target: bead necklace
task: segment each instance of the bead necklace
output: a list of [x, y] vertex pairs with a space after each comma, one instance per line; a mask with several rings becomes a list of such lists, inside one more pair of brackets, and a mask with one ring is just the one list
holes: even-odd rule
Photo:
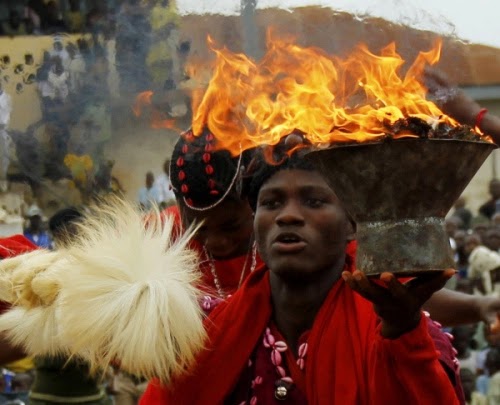
[[[256, 258], [257, 254], [256, 242], [253, 241], [251, 249], [247, 254], [242, 268], [238, 285], [238, 290], [243, 282], [246, 271], [249, 258], [251, 256], [250, 274], [255, 270], [257, 262]], [[214, 283], [216, 287], [219, 297], [224, 299], [227, 298], [223, 290], [217, 273], [216, 268], [213, 257], [207, 250], [205, 246], [203, 248], [205, 254], [208, 259], [209, 268], [214, 280]]]

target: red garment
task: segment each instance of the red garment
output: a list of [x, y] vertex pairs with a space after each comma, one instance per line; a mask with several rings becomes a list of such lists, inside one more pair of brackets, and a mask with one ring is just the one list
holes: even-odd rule
[[[190, 244], [190, 248], [198, 252], [201, 259], [200, 268], [202, 275], [201, 283], [203, 288], [210, 294], [216, 295], [217, 291], [214, 278], [212, 272], [210, 262], [215, 266], [215, 271], [221, 287], [226, 295], [232, 295], [240, 286], [240, 281], [244, 280], [249, 275], [252, 264], [252, 250], [245, 255], [225, 260], [213, 259], [209, 259], [204, 252], [201, 244], [193, 240]], [[174, 223], [179, 233], [182, 232], [182, 223], [179, 209], [176, 205], [164, 209], [163, 214], [174, 218]], [[256, 256], [256, 268], [262, 267], [263, 263], [258, 253]], [[245, 272], [242, 279], [242, 273], [244, 267]]]
[[[317, 315], [308, 339], [309, 351], [306, 360], [306, 390], [307, 402], [312, 405], [358, 404], [362, 405], [433, 404], [459, 404], [454, 388], [439, 360], [439, 355], [429, 334], [425, 316], [416, 329], [394, 340], [381, 338], [378, 322], [371, 303], [354, 292], [340, 279], [333, 287]], [[195, 367], [183, 378], [171, 384], [171, 390], [152, 382], [141, 400], [140, 405], [181, 404], [215, 405], [221, 404], [230, 396], [271, 318], [272, 309], [268, 270], [260, 269], [249, 277], [241, 289], [230, 299], [220, 304], [208, 317], [206, 324], [209, 341], [207, 349], [201, 353]]]
[[32, 251], [39, 248], [22, 235], [15, 235], [10, 237], [4, 238], [0, 238], [0, 259], [4, 258], [13, 257], [25, 253]]
[[[4, 238], [0, 238], [0, 260], [5, 258], [12, 257], [25, 253], [32, 251], [39, 248], [22, 235], [15, 235], [10, 237]], [[11, 306], [6, 302], [0, 300], [0, 314], [6, 312]]]

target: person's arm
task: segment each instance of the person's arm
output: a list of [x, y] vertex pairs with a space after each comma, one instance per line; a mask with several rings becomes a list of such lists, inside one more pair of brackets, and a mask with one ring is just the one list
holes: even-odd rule
[[478, 296], [466, 294], [446, 289], [438, 291], [424, 304], [423, 309], [429, 312], [432, 318], [445, 326], [454, 326], [462, 324], [470, 324], [480, 322], [484, 322], [491, 325], [497, 321], [497, 316], [500, 312], [500, 298], [485, 296]]
[[[450, 116], [463, 124], [475, 127], [478, 115], [483, 108], [479, 104], [450, 81], [443, 72], [433, 68], [428, 68], [425, 73], [425, 84], [437, 105], [442, 109], [444, 113]], [[479, 129], [485, 134], [491, 136], [495, 143], [500, 144], [500, 118], [489, 112], [485, 113], [480, 121]]]
[[[367, 368], [369, 377], [369, 386], [372, 404], [401, 404], [405, 403], [420, 404], [459, 404], [460, 382], [454, 377], [455, 371], [441, 361], [440, 354], [429, 332], [428, 320], [422, 314], [421, 307], [434, 292], [442, 288], [446, 282], [455, 272], [451, 269], [434, 275], [418, 277], [405, 284], [400, 283], [392, 273], [381, 273], [380, 284], [373, 282], [358, 270], [353, 273], [343, 272], [342, 276], [348, 285], [366, 299], [373, 303], [374, 309], [380, 319], [380, 323], [375, 331], [369, 351]], [[446, 350], [452, 352], [451, 344], [448, 340]]]

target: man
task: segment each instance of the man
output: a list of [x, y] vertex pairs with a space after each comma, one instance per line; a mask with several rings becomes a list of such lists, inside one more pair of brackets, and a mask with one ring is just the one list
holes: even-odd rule
[[163, 203], [167, 206], [174, 205], [175, 203], [175, 195], [172, 189], [170, 178], [170, 166], [171, 162], [168, 158], [163, 165], [163, 172], [157, 177], [155, 181], [155, 185], [159, 192], [160, 196], [159, 198], [161, 203]]
[[27, 215], [29, 222], [29, 226], [24, 231], [24, 236], [33, 243], [39, 247], [47, 249], [52, 249], [52, 241], [50, 236], [47, 231], [43, 229], [42, 212], [38, 206], [34, 205], [28, 209]]
[[496, 212], [498, 212], [498, 208], [497, 205], [500, 200], [500, 180], [496, 179], [492, 179], [489, 184], [489, 189], [490, 199], [480, 206], [479, 213], [485, 216], [486, 218], [491, 219]]
[[2, 81], [0, 79], [0, 191], [7, 191], [7, 173], [10, 162], [10, 149], [11, 140], [7, 131], [12, 110], [12, 105], [11, 96], [4, 91]]
[[148, 211], [152, 209], [155, 204], [159, 204], [161, 202], [160, 197], [160, 193], [157, 187], [155, 186], [154, 181], [155, 181], [153, 173], [150, 171], [146, 173], [145, 186], [140, 189], [138, 195], [138, 201], [140, 205], [143, 210]]
[[258, 165], [263, 169], [254, 174], [250, 188], [250, 200], [255, 208], [255, 236], [259, 250], [268, 268], [256, 270], [230, 299], [216, 307], [207, 320], [208, 347], [199, 357], [196, 365], [184, 375], [165, 388], [151, 382], [141, 404], [158, 404], [274, 403], [276, 399], [295, 404], [335, 404], [458, 403], [458, 397], [448, 374], [458, 380], [451, 353], [451, 345], [421, 313], [421, 305], [455, 273], [446, 271], [402, 285], [392, 274], [382, 273], [379, 284], [371, 281], [359, 271], [353, 271], [352, 258], [346, 255], [346, 247], [353, 236], [347, 215], [334, 193], [322, 176], [308, 162], [292, 157], [284, 165]]

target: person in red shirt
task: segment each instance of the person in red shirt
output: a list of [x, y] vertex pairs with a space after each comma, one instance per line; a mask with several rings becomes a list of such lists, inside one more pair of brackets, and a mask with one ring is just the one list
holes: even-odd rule
[[463, 401], [459, 380], [450, 342], [422, 312], [421, 307], [433, 293], [441, 288], [454, 271], [450, 270], [402, 284], [392, 274], [382, 273], [379, 284], [371, 281], [353, 266], [353, 259], [345, 253], [353, 235], [346, 212], [321, 174], [310, 163], [293, 155], [280, 165], [266, 165], [263, 161], [250, 183], [249, 200], [255, 208], [255, 239], [266, 266], [255, 271], [232, 297], [221, 303], [211, 312], [205, 323], [208, 335], [207, 346], [192, 369], [166, 387], [152, 381], [140, 404], [272, 404], [278, 399], [293, 404], [457, 404]]

